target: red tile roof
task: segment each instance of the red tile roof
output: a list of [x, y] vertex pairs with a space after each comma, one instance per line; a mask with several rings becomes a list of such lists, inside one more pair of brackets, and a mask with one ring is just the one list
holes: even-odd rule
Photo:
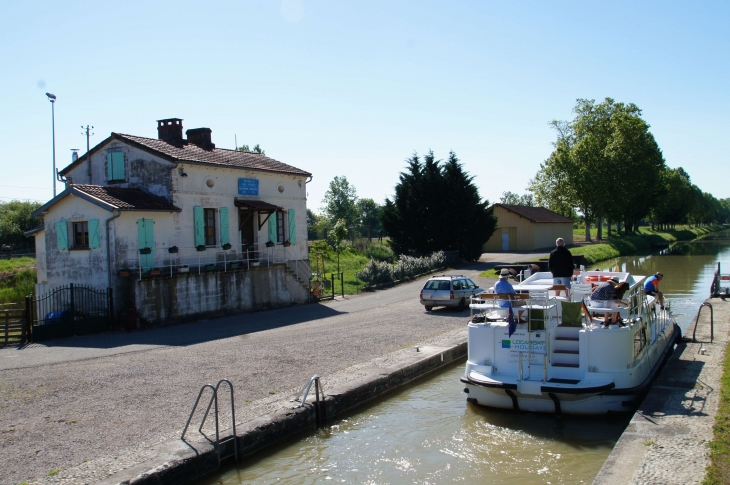
[[499, 206], [509, 211], [517, 214], [535, 223], [572, 223], [574, 220], [542, 207], [534, 207], [518, 205], [502, 204], [495, 204], [495, 207]]
[[181, 211], [181, 209], [171, 204], [164, 198], [146, 193], [137, 188], [128, 188], [109, 186], [102, 186], [82, 184], [74, 184], [71, 188], [88, 195], [119, 210], [160, 211]]
[[149, 150], [156, 152], [166, 158], [176, 161], [184, 161], [236, 168], [242, 168], [292, 174], [306, 176], [310, 176], [311, 174], [258, 153], [246, 152], [227, 149], [215, 148], [207, 150], [190, 143], [171, 143], [161, 140], [116, 133], [112, 133], [112, 137]]

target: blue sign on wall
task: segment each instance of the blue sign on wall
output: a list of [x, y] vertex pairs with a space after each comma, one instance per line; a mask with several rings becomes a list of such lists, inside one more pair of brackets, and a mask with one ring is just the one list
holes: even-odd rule
[[254, 179], [238, 178], [238, 195], [258, 195], [259, 191], [259, 180]]

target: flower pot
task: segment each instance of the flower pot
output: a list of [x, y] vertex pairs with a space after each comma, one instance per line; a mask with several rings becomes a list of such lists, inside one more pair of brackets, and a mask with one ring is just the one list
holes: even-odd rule
[[206, 264], [205, 266], [205, 270], [207, 271], [211, 271], [215, 269], [215, 264]]
[[148, 272], [148, 274], [151, 276], [155, 276], [160, 275], [161, 271], [158, 269], [153, 269]]
[[238, 269], [240, 267], [240, 263], [231, 263], [229, 266], [230, 269]]
[[189, 273], [189, 267], [185, 266], [186, 267], [179, 267], [177, 270], [178, 273]]
[[169, 248], [168, 247], [168, 252], [171, 253], [177, 253], [179, 252], [179, 248], [177, 246], [173, 246]]
[[151, 248], [142, 248], [138, 251], [143, 255], [147, 255], [151, 254]]
[[271, 241], [267, 241], [269, 242], [265, 242], [267, 243], [265, 244], [267, 248], [270, 248], [274, 246], [275, 245], [274, 242]]
[[197, 247], [196, 245], [196, 250], [199, 251], [204, 251], [206, 250], [206, 246], [204, 245], [198, 245]]
[[222, 245], [222, 249], [225, 250], [230, 250], [232, 246], [231, 245], [230, 243], [225, 243], [227, 244]]
[[131, 275], [131, 270], [120, 270], [119, 272], [119, 276], [123, 277], [127, 277]]
[[291, 246], [291, 242], [289, 241], [285, 241], [283, 244], [284, 247], [289, 247]]

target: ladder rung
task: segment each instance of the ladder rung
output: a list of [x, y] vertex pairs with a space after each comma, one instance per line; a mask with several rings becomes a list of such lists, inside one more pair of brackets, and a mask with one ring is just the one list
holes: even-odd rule
[[580, 353], [579, 350], [555, 350], [552, 352], [556, 353], [565, 354], [578, 354]]

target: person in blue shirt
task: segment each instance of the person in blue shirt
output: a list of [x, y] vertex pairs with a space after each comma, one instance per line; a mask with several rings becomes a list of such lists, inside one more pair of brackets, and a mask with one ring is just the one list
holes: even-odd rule
[[663, 293], [659, 291], [658, 287], [659, 283], [663, 278], [663, 273], [658, 272], [652, 276], [647, 279], [644, 285], [644, 292], [648, 295], [656, 296], [660, 304], [660, 308], [664, 311], [664, 302]]
[[[509, 269], [503, 268], [500, 273], [500, 279], [494, 286], [494, 292], [497, 294], [518, 294], [508, 279], [510, 275]], [[525, 304], [524, 300], [511, 301], [501, 300], [497, 303], [500, 308], [505, 308], [521, 306]], [[516, 312], [517, 314], [517, 319], [520, 320], [524, 310], [520, 310]]]

